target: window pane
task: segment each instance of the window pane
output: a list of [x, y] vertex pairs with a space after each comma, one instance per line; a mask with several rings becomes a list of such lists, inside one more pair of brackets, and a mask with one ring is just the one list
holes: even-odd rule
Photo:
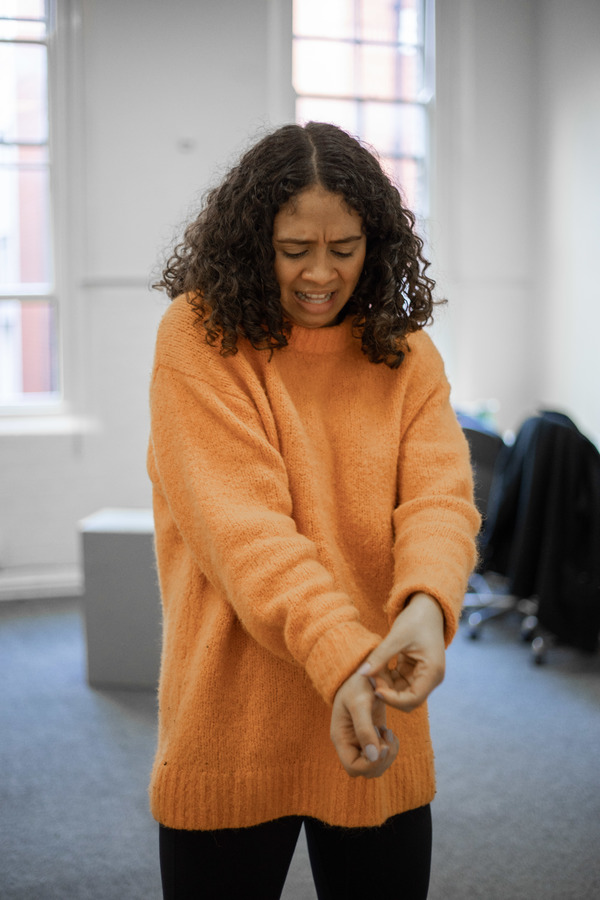
[[45, 0], [0, 0], [0, 16], [5, 17], [44, 18], [45, 14]]
[[51, 283], [49, 209], [49, 178], [46, 148], [28, 147], [6, 147], [0, 149], [0, 235], [0, 288], [16, 289], [15, 285], [26, 285], [47, 286]]
[[363, 44], [358, 49], [360, 84], [358, 92], [360, 96], [393, 100], [400, 99], [413, 99], [421, 89], [422, 81], [422, 70], [421, 55], [415, 51], [411, 50], [401, 52], [396, 48], [370, 44]]
[[293, 31], [294, 35], [340, 38], [354, 38], [354, 3], [347, 0], [302, 0], [302, 3], [294, 3], [293, 14]]
[[0, 405], [11, 405], [55, 398], [58, 392], [56, 330], [56, 318], [53, 304], [49, 301], [29, 301], [8, 300], [0, 302]]
[[399, 27], [398, 38], [400, 42], [414, 46], [423, 44], [423, 35], [424, 13], [422, 0], [403, 0], [402, 7], [399, 14]]
[[0, 45], [0, 132], [5, 142], [47, 142], [47, 102], [46, 47], [42, 45], [5, 43]]
[[351, 96], [355, 91], [354, 66], [354, 44], [329, 41], [297, 40], [294, 44], [293, 66], [294, 70], [294, 89], [301, 94]]
[[422, 209], [422, 165], [417, 160], [382, 157], [381, 162], [384, 169], [394, 184], [399, 188], [406, 206], [411, 210]]
[[426, 113], [422, 107], [414, 104], [397, 104], [378, 102], [365, 102], [363, 106], [363, 116], [362, 133], [365, 139], [377, 148], [382, 155], [397, 156], [401, 155], [423, 157], [426, 153]]
[[396, 64], [397, 56], [396, 48], [376, 45], [360, 45], [358, 52], [360, 83], [359, 96], [393, 100], [396, 96], [397, 66]]
[[398, 21], [397, 2], [393, 0], [360, 0], [360, 33], [363, 40], [395, 42], [398, 40]]
[[418, 98], [425, 87], [424, 66], [424, 58], [422, 50], [406, 47], [401, 47], [398, 58], [399, 73], [398, 80], [398, 94], [399, 98], [409, 100]]
[[346, 100], [324, 99], [308, 97], [299, 97], [296, 104], [296, 120], [300, 123], [305, 123], [309, 121], [315, 121], [335, 124], [351, 134], [357, 135], [359, 131], [358, 124], [358, 106], [353, 100]]

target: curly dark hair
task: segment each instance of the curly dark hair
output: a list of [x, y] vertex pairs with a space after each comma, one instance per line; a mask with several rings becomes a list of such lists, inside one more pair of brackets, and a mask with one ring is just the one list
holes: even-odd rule
[[366, 257], [358, 285], [341, 315], [353, 314], [353, 330], [370, 362], [400, 366], [407, 348], [406, 336], [432, 322], [434, 280], [425, 275], [430, 263], [422, 256], [423, 242], [415, 232], [415, 215], [403, 205], [400, 193], [385, 174], [375, 156], [357, 140], [335, 125], [311, 122], [304, 126], [288, 124], [263, 138], [246, 153], [219, 186], [207, 193], [206, 202], [198, 217], [186, 227], [182, 242], [176, 246], [155, 288], [164, 289], [171, 299], [186, 292], [206, 330], [206, 340], [213, 345], [220, 339], [222, 355], [236, 354], [238, 337], [243, 335], [257, 350], [286, 347], [292, 326], [280, 302], [280, 289], [274, 274], [273, 224], [277, 212], [296, 195], [309, 187], [320, 186], [343, 197], [348, 206], [360, 215], [366, 237]]

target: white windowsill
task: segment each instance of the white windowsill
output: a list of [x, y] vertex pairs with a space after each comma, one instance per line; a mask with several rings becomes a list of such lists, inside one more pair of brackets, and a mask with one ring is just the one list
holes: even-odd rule
[[0, 436], [66, 435], [90, 433], [100, 430], [98, 420], [88, 417], [65, 414], [49, 414], [47, 415], [0, 415]]

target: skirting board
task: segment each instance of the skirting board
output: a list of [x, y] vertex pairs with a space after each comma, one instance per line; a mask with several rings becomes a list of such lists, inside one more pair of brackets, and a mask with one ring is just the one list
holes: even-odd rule
[[0, 601], [58, 598], [70, 596], [82, 596], [84, 583], [82, 570], [77, 566], [59, 567], [14, 568], [0, 569]]

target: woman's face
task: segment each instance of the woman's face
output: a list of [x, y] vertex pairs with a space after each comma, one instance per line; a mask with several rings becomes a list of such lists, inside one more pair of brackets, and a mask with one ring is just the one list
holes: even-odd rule
[[342, 195], [332, 193], [319, 186], [314, 186], [303, 191], [281, 208], [274, 219], [273, 240], [275, 255], [274, 271], [281, 290], [281, 304], [293, 323], [309, 328], [318, 328], [332, 324], [353, 293], [361, 274], [366, 252], [366, 237], [363, 231], [361, 217], [346, 205]]

